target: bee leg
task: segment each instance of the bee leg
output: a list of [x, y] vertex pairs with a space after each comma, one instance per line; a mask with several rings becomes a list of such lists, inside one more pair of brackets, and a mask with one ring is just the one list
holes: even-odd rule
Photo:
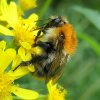
[[23, 62], [19, 65], [22, 66], [26, 66], [30, 65], [30, 61], [26, 61], [28, 62]]
[[43, 30], [39, 30], [37, 34], [37, 36], [36, 36], [34, 41], [38, 41], [37, 40], [40, 35], [42, 31]]
[[22, 67], [27, 66], [31, 63], [28, 61], [27, 62], [23, 62], [20, 64], [15, 68], [12, 70], [14, 71], [20, 66], [24, 66]]

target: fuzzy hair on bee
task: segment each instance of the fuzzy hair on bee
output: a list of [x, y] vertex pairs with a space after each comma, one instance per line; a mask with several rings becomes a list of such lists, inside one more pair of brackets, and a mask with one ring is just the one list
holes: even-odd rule
[[[31, 55], [33, 56], [31, 60], [27, 62], [22, 62], [22, 64], [30, 64], [34, 65], [35, 69], [35, 72], [32, 74], [35, 76], [44, 79], [46, 83], [51, 80], [53, 81], [53, 83], [57, 82], [59, 78], [60, 78], [62, 74], [64, 69], [64, 65], [66, 64], [68, 59], [70, 55], [74, 53], [77, 44], [77, 40], [75, 32], [71, 24], [70, 25], [66, 19], [67, 18], [61, 17], [52, 17], [54, 18], [50, 18], [49, 22], [38, 31], [38, 34], [35, 40], [36, 43], [35, 43], [34, 47], [40, 47], [42, 49], [43, 53], [40, 55]], [[43, 32], [42, 40], [39, 39], [39, 34], [40, 36], [41, 32]]]

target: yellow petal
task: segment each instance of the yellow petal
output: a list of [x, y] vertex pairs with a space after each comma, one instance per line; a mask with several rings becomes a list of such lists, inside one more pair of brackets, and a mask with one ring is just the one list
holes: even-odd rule
[[2, 54], [2, 51], [3, 53], [6, 47], [6, 42], [4, 41], [0, 41], [0, 54]]
[[14, 36], [13, 32], [5, 27], [1, 25], [0, 26], [0, 33], [1, 33], [8, 36]]
[[31, 45], [27, 42], [20, 42], [23, 47], [28, 50], [32, 49], [31, 48]]
[[28, 31], [29, 30], [36, 28], [36, 22], [34, 22], [38, 20], [38, 15], [34, 13], [32, 14], [28, 17], [29, 18], [25, 20], [25, 23], [29, 26], [31, 27], [28, 27]]
[[12, 76], [16, 77], [14, 78], [17, 79], [29, 73], [30, 72], [27, 66], [20, 66], [13, 72], [12, 72], [11, 76]]
[[29, 64], [31, 65], [27, 66], [29, 71], [32, 72], [36, 71], [35, 70], [34, 65]]
[[0, 4], [2, 14], [4, 18], [9, 24], [10, 26], [14, 28], [15, 25], [18, 20], [17, 17], [17, 8], [15, 3], [13, 2], [10, 3], [10, 5], [8, 5], [6, 0], [1, 0], [1, 4], [0, 2], [1, 6]]
[[5, 18], [6, 15], [8, 18], [8, 13], [6, 13], [8, 9], [8, 6], [6, 0], [1, 0], [0, 2], [0, 6], [1, 10], [0, 8], [1, 12], [1, 13], [6, 20], [6, 16]]
[[20, 47], [18, 51], [18, 53], [23, 61], [29, 61], [31, 58], [31, 53], [27, 51], [22, 47]]
[[3, 52], [6, 47], [6, 42], [2, 40], [1, 42], [0, 40], [0, 48], [1, 50], [2, 48]]
[[50, 80], [47, 85], [47, 86], [49, 93], [55, 88], [56, 88], [57, 84], [52, 85], [54, 84], [52, 84], [52, 80]]
[[0, 16], [0, 21], [5, 21], [4, 17], [2, 16]]
[[36, 92], [31, 90], [25, 89], [20, 88], [16, 86], [12, 86], [12, 91], [11, 89], [12, 93], [13, 93], [23, 99], [29, 99], [27, 100], [31, 99], [29, 100], [37, 99], [39, 96], [40, 95]]
[[33, 47], [35, 48], [31, 48], [31, 53], [34, 54], [40, 55], [44, 52], [43, 51], [40, 47]]
[[[5, 100], [13, 100], [13, 98], [12, 95], [7, 96], [7, 98]], [[3, 99], [4, 100], [4, 99]]]
[[4, 71], [12, 61], [14, 58], [16, 54], [16, 51], [13, 49], [8, 49], [0, 55], [0, 70]]
[[16, 26], [16, 24], [18, 21], [18, 16], [17, 7], [15, 3], [16, 2], [10, 2], [10, 10], [11, 16], [10, 16], [12, 20], [14, 26], [15, 24]]
[[10, 22], [11, 23], [12, 22], [10, 16], [9, 6], [7, 4], [7, 0], [1, 0], [0, 4], [1, 10], [1, 12], [5, 20], [9, 23]]
[[20, 56], [18, 55], [17, 54], [12, 63], [12, 70], [14, 70], [21, 62], [22, 61]]
[[32, 20], [35, 21], [39, 20], [38, 19], [38, 15], [34, 13], [30, 15], [28, 19], [29, 20], [32, 22]]

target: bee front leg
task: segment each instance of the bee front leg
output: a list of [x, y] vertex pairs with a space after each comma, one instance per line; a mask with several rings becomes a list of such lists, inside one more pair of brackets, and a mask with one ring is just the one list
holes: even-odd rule
[[19, 66], [20, 66], [24, 67], [25, 65], [25, 67], [29, 65], [30, 65], [30, 61], [26, 61], [28, 62], [23, 62], [18, 65], [18, 66], [13, 69], [14, 72]]

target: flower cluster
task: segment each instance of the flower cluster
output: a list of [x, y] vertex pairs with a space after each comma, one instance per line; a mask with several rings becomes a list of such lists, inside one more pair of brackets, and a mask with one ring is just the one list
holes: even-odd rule
[[[23, 98], [24, 99], [36, 99], [39, 95], [37, 92], [30, 90], [20, 88], [18, 85], [14, 85], [14, 80], [15, 80], [23, 76], [28, 73], [29, 73], [29, 70], [26, 68], [25, 67], [21, 68], [21, 67], [17, 69], [17, 70], [13, 72], [11, 69], [7, 70], [6, 70], [11, 63], [15, 57], [16, 55], [16, 51], [13, 49], [12, 48], [6, 49], [6, 43], [5, 41], [1, 41], [0, 44], [0, 100], [12, 100], [12, 96], [11, 95], [12, 93], [18, 96], [19, 97]], [[26, 95], [27, 94], [29, 95]]]
[[[37, 99], [41, 97], [41, 96], [42, 95], [37, 92], [32, 90], [24, 89], [20, 88], [19, 85], [17, 85], [13, 82], [17, 79], [31, 72], [34, 72], [35, 70], [33, 65], [30, 65], [26, 67], [18, 67], [14, 72], [13, 69], [15, 69], [21, 62], [22, 61], [28, 61], [32, 58], [31, 54], [40, 54], [42, 53], [40, 48], [38, 47], [33, 47], [33, 46], [35, 43], [35, 41], [34, 41], [38, 31], [36, 30], [37, 31], [33, 30], [37, 28], [36, 23], [36, 22], [38, 19], [38, 15], [34, 13], [29, 16], [29, 17], [25, 19], [23, 16], [24, 11], [27, 10], [28, 10], [37, 6], [36, 4], [36, 0], [19, 0], [19, 5], [21, 6], [17, 6], [15, 2], [12, 1], [8, 4], [6, 0], [0, 0], [0, 36], [2, 35], [6, 37], [12, 37], [12, 42], [14, 47], [10, 48], [12, 47], [7, 46], [7, 42], [3, 40], [0, 41], [0, 100], [13, 100], [13, 94], [23, 99]], [[66, 93], [65, 90], [61, 91], [62, 90], [58, 88], [57, 85], [52, 85], [50, 81], [47, 86], [48, 88], [49, 94], [45, 95], [44, 95], [47, 99], [48, 100], [64, 100], [64, 97]], [[22, 11], [21, 9], [22, 7]]]

